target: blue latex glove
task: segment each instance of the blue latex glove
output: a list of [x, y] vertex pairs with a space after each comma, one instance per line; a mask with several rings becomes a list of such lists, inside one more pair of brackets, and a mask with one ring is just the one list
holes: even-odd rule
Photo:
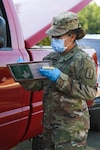
[[53, 70], [45, 69], [40, 68], [39, 70], [42, 76], [47, 76], [45, 77], [50, 78], [48, 79], [54, 82], [56, 82], [57, 78], [58, 79], [60, 75], [60, 70], [57, 68], [51, 69]]
[[18, 63], [23, 62], [25, 62], [21, 56], [19, 56], [19, 58], [17, 60]]

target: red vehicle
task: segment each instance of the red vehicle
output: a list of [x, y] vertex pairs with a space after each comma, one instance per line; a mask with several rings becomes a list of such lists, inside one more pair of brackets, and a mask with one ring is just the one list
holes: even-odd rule
[[[13, 147], [19, 143], [28, 139], [34, 138], [42, 133], [43, 126], [42, 125], [42, 116], [43, 112], [42, 105], [42, 95], [43, 91], [35, 92], [31, 92], [24, 90], [22, 86], [17, 82], [14, 81], [7, 67], [7, 64], [17, 62], [18, 58], [21, 57], [26, 61], [35, 61], [40, 60], [52, 50], [48, 49], [38, 48], [36, 49], [32, 47], [46, 36], [45, 32], [50, 26], [50, 22], [53, 16], [61, 12], [70, 10], [76, 12], [80, 11], [83, 7], [87, 5], [91, 0], [69, 0], [71, 1], [63, 0], [59, 0], [59, 3], [57, 0], [53, 0], [51, 5], [51, 0], [45, 1], [47, 0], [42, 0], [42, 4], [40, 0], [0, 0], [0, 18], [5, 20], [6, 24], [6, 29], [4, 24], [2, 31], [0, 30], [0, 69], [0, 150], [7, 150]], [[91, 55], [94, 56], [95, 52]], [[43, 6], [45, 2], [45, 7]], [[96, 60], [96, 55], [95, 58]]]

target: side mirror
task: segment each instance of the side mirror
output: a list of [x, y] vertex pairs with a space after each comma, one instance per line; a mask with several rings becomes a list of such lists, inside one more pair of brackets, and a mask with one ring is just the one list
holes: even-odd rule
[[0, 48], [5, 47], [6, 47], [6, 23], [3, 17], [0, 17]]
[[0, 36], [0, 48], [4, 47], [4, 38]]

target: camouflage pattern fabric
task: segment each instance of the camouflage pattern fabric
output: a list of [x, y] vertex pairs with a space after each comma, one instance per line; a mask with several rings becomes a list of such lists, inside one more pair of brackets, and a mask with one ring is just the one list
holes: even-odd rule
[[43, 81], [39, 82], [24, 84], [22, 85], [28, 90], [32, 90], [44, 88], [43, 104], [44, 112], [43, 123], [44, 127], [43, 138], [43, 150], [84, 150], [86, 146], [86, 143], [88, 131], [90, 127], [90, 123], [89, 120], [90, 118], [87, 105], [86, 100], [92, 100], [95, 98], [96, 92], [96, 69], [95, 64], [91, 58], [83, 51], [76, 46], [71, 50], [71, 51], [66, 54], [61, 54], [54, 52], [45, 57], [44, 60], [51, 60], [53, 66], [59, 68], [61, 72], [60, 78], [58, 79], [56, 83], [54, 83], [48, 80]]
[[54, 17], [53, 18], [51, 26], [51, 28], [46, 31], [47, 34], [53, 36], [58, 36], [62, 35], [66, 33], [70, 30], [76, 29], [79, 28], [79, 24], [78, 15], [76, 13], [72, 12], [66, 12], [68, 13], [64, 12]]
[[68, 53], [64, 55], [62, 55], [58, 53], [52, 53], [48, 55], [45, 59], [53, 60], [52, 61], [52, 65], [58, 68], [62, 71], [62, 73], [56, 84], [49, 81], [45, 83], [44, 82], [45, 87], [45, 91], [43, 100], [44, 108], [44, 118], [43, 122], [44, 126], [44, 144], [46, 148], [43, 149], [46, 150], [82, 150], [85, 148], [86, 144], [87, 134], [90, 127], [89, 116], [86, 100], [90, 99], [93, 100], [96, 94], [96, 70], [95, 65], [93, 61], [86, 53], [81, 50], [80, 50], [77, 46]]

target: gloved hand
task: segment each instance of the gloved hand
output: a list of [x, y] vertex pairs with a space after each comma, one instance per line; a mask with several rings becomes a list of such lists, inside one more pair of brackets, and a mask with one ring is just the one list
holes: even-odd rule
[[19, 58], [17, 60], [18, 63], [23, 62], [25, 62], [21, 56], [19, 56]]
[[60, 70], [57, 68], [51, 69], [53, 70], [49, 69], [44, 69], [40, 68], [39, 71], [40, 72], [42, 76], [47, 76], [45, 77], [50, 78], [48, 79], [54, 82], [56, 82], [57, 78], [58, 79], [60, 75]]

